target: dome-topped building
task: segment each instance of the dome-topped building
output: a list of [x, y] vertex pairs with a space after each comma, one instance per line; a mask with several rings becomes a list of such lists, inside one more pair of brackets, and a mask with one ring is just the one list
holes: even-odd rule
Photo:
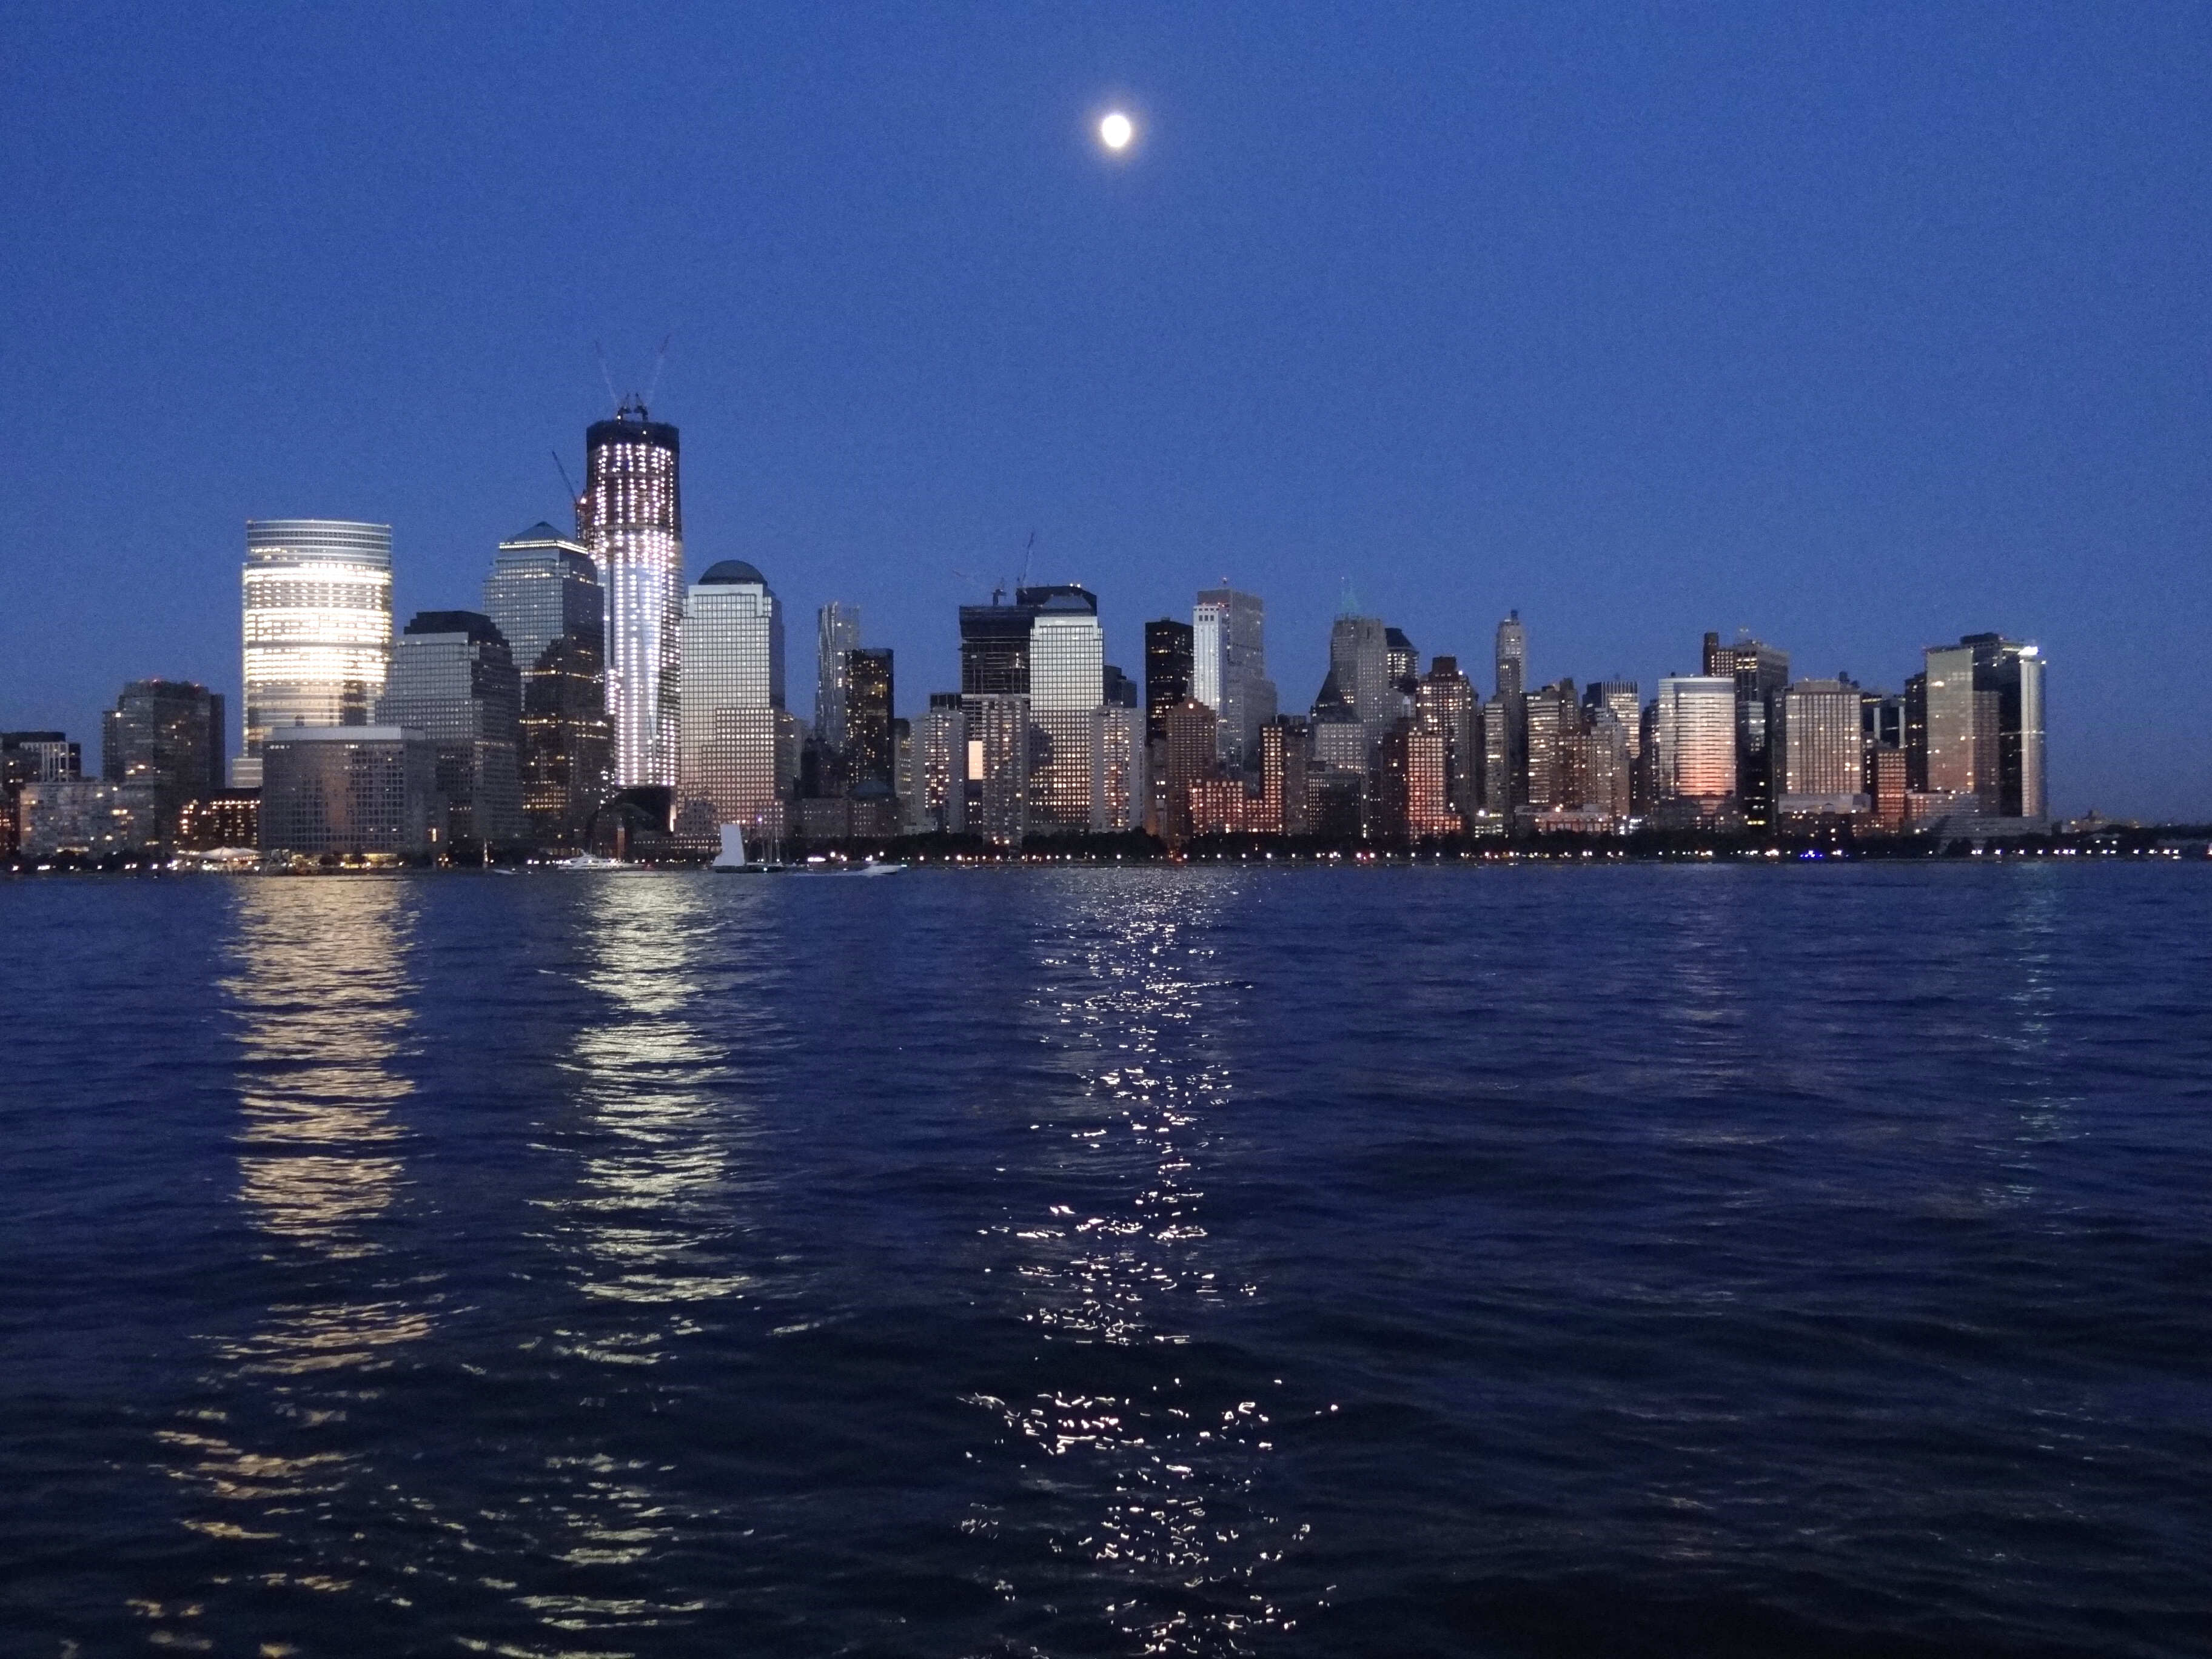
[[766, 578], [750, 562], [738, 560], [724, 560], [714, 564], [699, 579], [696, 586], [721, 586], [753, 585], [767, 588]]

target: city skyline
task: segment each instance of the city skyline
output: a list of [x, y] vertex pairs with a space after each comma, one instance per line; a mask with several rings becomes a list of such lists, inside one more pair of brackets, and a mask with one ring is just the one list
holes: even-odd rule
[[[942, 615], [1035, 555], [1032, 580], [1088, 584], [1112, 641], [1217, 583], [1265, 596], [1282, 706], [1311, 697], [1340, 586], [1472, 667], [1497, 617], [1518, 608], [1533, 628], [1529, 683], [1692, 673], [1704, 629], [1782, 641], [1804, 674], [1894, 684], [1924, 647], [1992, 625], [2040, 644], [2066, 674], [2050, 712], [2055, 811], [2212, 816], [2212, 766], [2160, 675], [2212, 618], [2204, 504], [2212, 408], [2189, 364], [2212, 225], [2191, 173], [2207, 20], [2172, 9], [2070, 18], [1967, 6], [1906, 42], [1850, 18], [1497, 21], [1439, 13], [1378, 33], [1350, 16], [1030, 18], [1009, 25], [657, 17], [605, 57], [606, 82], [666, 114], [627, 153], [560, 129], [530, 96], [597, 34], [563, 15], [524, 39], [486, 19], [451, 19], [445, 50], [393, 51], [376, 18], [27, 20], [4, 76], [17, 328], [8, 362], [10, 606], [0, 618], [0, 724], [88, 734], [120, 684], [152, 674], [210, 684], [242, 708], [227, 595], [240, 522], [287, 513], [392, 525], [398, 617], [478, 605], [483, 549], [539, 519], [566, 532], [581, 429], [636, 390], [685, 432], [686, 582], [728, 557], [767, 571], [795, 618], [837, 597], [860, 605], [907, 691], [952, 684]], [[267, 122], [257, 88], [344, 70], [364, 125], [302, 147]], [[1123, 88], [1143, 137], [1105, 165], [1089, 122]], [[799, 652], [793, 700], [808, 708], [812, 653]]]

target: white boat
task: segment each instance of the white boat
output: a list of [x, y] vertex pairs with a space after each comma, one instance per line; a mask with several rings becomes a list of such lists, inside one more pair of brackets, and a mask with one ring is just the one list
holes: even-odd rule
[[570, 858], [554, 861], [552, 868], [571, 871], [614, 872], [635, 871], [639, 867], [618, 859], [611, 859], [588, 854], [580, 854]]
[[708, 867], [720, 873], [868, 876], [892, 873], [905, 869], [904, 864], [869, 861], [858, 864], [815, 856], [799, 865], [777, 860], [760, 861], [748, 858], [741, 826], [735, 824], [720, 824], [721, 851]]

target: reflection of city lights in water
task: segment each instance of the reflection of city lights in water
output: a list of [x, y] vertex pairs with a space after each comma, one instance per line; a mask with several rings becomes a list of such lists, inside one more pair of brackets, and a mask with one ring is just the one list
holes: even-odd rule
[[[391, 1114], [413, 1085], [393, 1067], [410, 1039], [409, 981], [404, 959], [404, 889], [394, 881], [250, 883], [238, 896], [237, 970], [224, 987], [235, 1014], [240, 1065], [241, 1207], [283, 1263], [343, 1262], [380, 1253], [375, 1227], [402, 1191], [401, 1127]], [[380, 1297], [278, 1306], [264, 1329], [239, 1341], [230, 1357], [276, 1371], [326, 1370], [366, 1361], [376, 1350], [425, 1335], [429, 1318], [418, 1305]]]
[[[701, 933], [712, 925], [694, 884], [678, 879], [601, 883], [588, 934], [595, 960], [583, 983], [606, 1000], [606, 1018], [577, 1033], [569, 1066], [579, 1079], [580, 1173], [575, 1191], [550, 1203], [575, 1249], [581, 1288], [591, 1296], [653, 1308], [678, 1307], [738, 1294], [749, 1283], [718, 1248], [730, 1230], [726, 1202], [733, 1183], [731, 1091], [720, 1052], [688, 1016], [702, 994], [697, 975]], [[667, 1338], [694, 1328], [679, 1312], [635, 1322], [627, 1332], [596, 1337], [592, 1357], [615, 1362], [651, 1363]], [[720, 1002], [738, 1014], [735, 997]]]
[[[541, 1200], [553, 1227], [552, 1242], [587, 1301], [582, 1315], [550, 1339], [564, 1356], [621, 1370], [611, 1384], [634, 1409], [652, 1410], [656, 1367], [707, 1317], [709, 1304], [741, 1297], [754, 1281], [732, 1261], [730, 1241], [740, 1224], [731, 1206], [747, 1188], [738, 1152], [751, 1127], [722, 1054], [750, 1014], [746, 943], [702, 899], [702, 883], [679, 877], [600, 882], [584, 901], [577, 927], [589, 953], [581, 986], [601, 1001], [601, 1013], [576, 1031], [565, 1066], [574, 1081], [558, 1139], [574, 1156], [574, 1183]], [[573, 1449], [545, 1456], [534, 1547], [571, 1569], [629, 1566], [674, 1547], [690, 1511], [653, 1464]], [[549, 1593], [524, 1601], [553, 1631], [648, 1629], [694, 1605]], [[711, 957], [715, 994], [702, 981]], [[711, 1030], [699, 1013], [712, 1000]]]
[[[1203, 1022], [1224, 1012], [1234, 988], [1212, 977], [1206, 937], [1213, 908], [1234, 896], [1206, 884], [1184, 892], [1154, 880], [1122, 884], [1108, 878], [1038, 964], [1043, 988], [1030, 1006], [1062, 1076], [1034, 1130], [1063, 1199], [1000, 1229], [1014, 1249], [1021, 1314], [1061, 1350], [1057, 1370], [1094, 1373], [1104, 1386], [1053, 1389], [1021, 1401], [976, 1396], [1020, 1437], [1027, 1483], [1070, 1503], [1083, 1492], [1089, 1512], [1054, 1545], [1126, 1576], [1130, 1595], [1106, 1612], [1146, 1652], [1237, 1651], [1244, 1638], [1288, 1626], [1256, 1584], [1258, 1572], [1281, 1554], [1282, 1523], [1255, 1509], [1256, 1475], [1271, 1443], [1269, 1401], [1210, 1397], [1193, 1350], [1210, 1310], [1258, 1291], [1209, 1246], [1200, 1180], [1232, 1080], [1209, 1049]], [[1007, 1518], [979, 1514], [970, 1529], [996, 1532]]]
[[[233, 974], [222, 983], [238, 1049], [238, 1202], [278, 1291], [253, 1326], [212, 1342], [228, 1375], [208, 1379], [227, 1403], [191, 1413], [161, 1435], [179, 1479], [217, 1505], [182, 1522], [204, 1535], [236, 1540], [279, 1540], [284, 1565], [257, 1574], [256, 1583], [328, 1594], [349, 1590], [358, 1571], [343, 1554], [313, 1547], [303, 1533], [354, 1497], [365, 1471], [359, 1453], [332, 1444], [370, 1375], [433, 1331], [433, 1306], [403, 1279], [379, 1278], [378, 1261], [389, 1252], [380, 1231], [404, 1192], [404, 1129], [392, 1113], [412, 1087], [395, 1066], [412, 1041], [406, 939], [412, 927], [406, 888], [397, 881], [348, 880], [244, 883], [234, 896]], [[393, 1490], [380, 1500], [405, 1510], [423, 1505]], [[189, 1644], [199, 1639], [164, 1628], [152, 1640]], [[255, 1448], [255, 1439], [289, 1443], [283, 1453]]]

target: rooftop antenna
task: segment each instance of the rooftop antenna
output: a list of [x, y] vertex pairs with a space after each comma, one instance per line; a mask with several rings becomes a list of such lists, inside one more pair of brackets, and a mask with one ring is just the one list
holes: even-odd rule
[[603, 346], [599, 342], [594, 341], [594, 350], [606, 387], [611, 404], [618, 415], [621, 408], [621, 398], [616, 391]]

